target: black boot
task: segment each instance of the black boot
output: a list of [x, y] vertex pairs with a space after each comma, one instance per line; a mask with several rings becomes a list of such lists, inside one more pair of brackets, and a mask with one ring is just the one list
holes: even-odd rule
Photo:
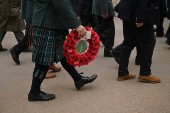
[[16, 53], [13, 49], [12, 47], [10, 50], [10, 51], [12, 58], [15, 63], [19, 65], [20, 63], [19, 58], [19, 54]]
[[84, 77], [82, 76], [80, 81], [76, 82], [75, 81], [75, 86], [77, 89], [81, 89], [84, 85], [92, 82], [97, 78], [97, 75], [95, 74], [90, 77]]

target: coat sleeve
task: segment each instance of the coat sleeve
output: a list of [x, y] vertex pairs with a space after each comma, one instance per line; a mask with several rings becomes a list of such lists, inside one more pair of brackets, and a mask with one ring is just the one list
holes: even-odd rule
[[52, 4], [53, 4], [55, 9], [59, 15], [61, 15], [67, 24], [73, 29], [77, 28], [81, 23], [79, 19], [78, 19], [76, 14], [73, 10], [73, 9], [69, 4], [67, 1], [68, 0], [51, 0]]
[[108, 14], [108, 0], [99, 0], [100, 7], [102, 14]]
[[9, 0], [1, 0], [0, 1], [2, 1], [2, 6], [3, 4], [2, 9], [2, 16], [9, 16], [10, 14]]
[[136, 7], [135, 5], [136, 9], [135, 7], [136, 11], [135, 15], [136, 17], [136, 23], [141, 23], [145, 21], [147, 14], [147, 0], [136, 0]]

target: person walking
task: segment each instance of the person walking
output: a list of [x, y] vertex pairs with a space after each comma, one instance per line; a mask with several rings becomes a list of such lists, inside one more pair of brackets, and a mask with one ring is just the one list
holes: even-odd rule
[[93, 14], [97, 16], [97, 26], [94, 30], [100, 37], [100, 39], [103, 44], [105, 48], [104, 49], [104, 57], [113, 57], [112, 52], [114, 44], [115, 32], [115, 27], [113, 17], [115, 16], [114, 9], [113, 5], [112, 0], [93, 0], [92, 13]]
[[23, 32], [22, 32], [25, 28], [25, 24], [23, 19], [21, 17], [21, 0], [0, 0], [0, 51], [7, 51], [7, 49], [2, 47], [2, 41], [7, 31], [12, 31], [14, 34], [16, 38], [18, 43], [21, 41], [24, 36]]
[[138, 79], [140, 81], [152, 83], [158, 83], [162, 80], [161, 79], [152, 75], [151, 70], [152, 57], [156, 41], [153, 28], [153, 24], [159, 24], [159, 18], [158, 1], [156, 0], [146, 0], [135, 1], [133, 0], [121, 0], [120, 5], [119, 13], [118, 17], [123, 20], [123, 29], [124, 39], [120, 56], [120, 60], [117, 80], [120, 81], [128, 79], [131, 79], [136, 77], [137, 76], [133, 74], [129, 74], [128, 67], [130, 54], [133, 49], [137, 37], [137, 40], [141, 48], [141, 56], [140, 71]]
[[40, 90], [40, 87], [49, 68], [49, 66], [56, 62], [56, 63], [60, 61], [63, 67], [70, 75], [73, 79], [75, 84], [76, 89], [81, 89], [85, 84], [93, 82], [97, 77], [97, 75], [95, 74], [89, 77], [84, 77], [80, 75], [82, 73], [78, 73], [74, 66], [73, 66], [69, 64], [64, 56], [63, 50], [63, 46], [65, 39], [64, 31], [70, 29], [75, 29], [78, 33], [78, 37], [84, 37], [87, 33], [87, 32], [83, 26], [82, 26], [80, 21], [73, 10], [72, 5], [72, 0], [36, 0], [34, 3], [33, 15], [32, 24], [34, 27], [34, 32], [33, 30], [34, 36], [34, 42], [32, 58], [32, 62], [35, 62], [35, 67], [33, 73], [33, 78], [32, 82], [31, 89], [28, 95], [28, 100], [31, 101], [44, 101], [51, 100], [55, 98], [55, 94], [48, 94]]

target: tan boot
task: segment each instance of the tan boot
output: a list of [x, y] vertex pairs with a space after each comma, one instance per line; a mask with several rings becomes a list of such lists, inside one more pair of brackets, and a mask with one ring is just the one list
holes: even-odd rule
[[50, 73], [48, 71], [45, 77], [46, 78], [52, 78], [56, 77], [56, 73]]
[[61, 70], [61, 67], [56, 67], [54, 64], [50, 66], [49, 69], [50, 70], [57, 72]]
[[130, 75], [127, 75], [123, 77], [119, 77], [118, 76], [117, 81], [121, 81], [129, 79], [132, 79], [136, 77], [136, 75], [132, 74], [128, 74]]
[[139, 75], [138, 79], [140, 79], [138, 80], [142, 82], [153, 83], [160, 83], [161, 81], [162, 80], [158, 77], [156, 77], [152, 75], [147, 76], [143, 76]]

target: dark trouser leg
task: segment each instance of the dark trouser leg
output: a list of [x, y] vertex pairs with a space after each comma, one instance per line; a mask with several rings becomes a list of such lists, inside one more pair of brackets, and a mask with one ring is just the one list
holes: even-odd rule
[[120, 61], [119, 65], [118, 76], [121, 77], [128, 75], [129, 73], [128, 69], [129, 59], [131, 52], [133, 49], [135, 44], [136, 38], [135, 34], [133, 30], [130, 25], [130, 22], [123, 21], [123, 28], [124, 40], [122, 44], [122, 47], [120, 55]]
[[40, 89], [41, 84], [43, 81], [45, 77], [48, 70], [49, 66], [39, 65], [41, 64], [35, 64], [35, 66], [33, 74], [32, 86], [31, 87], [30, 93], [33, 94], [37, 93]]
[[109, 53], [111, 49], [112, 51], [114, 44], [115, 32], [115, 28], [114, 24], [113, 17], [109, 17], [106, 19], [102, 18], [103, 20], [103, 31], [104, 29], [103, 33], [103, 37], [101, 38], [105, 38], [101, 40], [105, 40], [104, 42], [105, 46], [104, 44], [105, 48], [105, 51], [109, 51]]
[[65, 57], [60, 61], [61, 63], [61, 64], [66, 71], [68, 72], [75, 82], [76, 82], [80, 81], [82, 76], [77, 72], [74, 66], [70, 65], [67, 61]]
[[23, 39], [16, 45], [13, 47], [13, 49], [15, 52], [15, 53], [19, 54], [25, 50], [28, 46], [27, 44], [26, 46], [27, 36], [26, 34]]
[[94, 31], [99, 35], [100, 39], [100, 40], [103, 44], [104, 46], [105, 44], [105, 42], [103, 41], [105, 41], [102, 34], [103, 32], [103, 24], [102, 17], [101, 16], [97, 16], [97, 27], [95, 27]]
[[2, 44], [1, 44], [4, 37], [6, 33], [6, 31], [0, 31], [0, 48], [3, 48]]
[[17, 32], [14, 32], [14, 34], [18, 42], [19, 43], [24, 37], [24, 33], [21, 31]]
[[121, 44], [117, 46], [113, 49], [113, 50], [116, 55], [120, 56], [120, 53], [122, 48], [122, 44]]
[[140, 30], [140, 32], [138, 28], [136, 31], [137, 37], [139, 37], [141, 50], [141, 56], [140, 71], [140, 75], [144, 76], [148, 76], [151, 75], [151, 71], [150, 67], [151, 69], [152, 57], [156, 41], [153, 29], [153, 25], [143, 25]]
[[98, 23], [96, 28], [94, 30], [100, 37], [101, 42], [102, 42], [105, 47], [104, 51], [107, 55], [107, 53], [110, 54], [110, 52], [113, 48], [114, 44], [115, 31], [114, 20], [113, 22], [113, 17], [109, 17], [106, 19], [102, 18], [101, 16], [97, 16]]
[[160, 18], [160, 23], [161, 24], [157, 25], [156, 31], [156, 35], [160, 36], [164, 36], [164, 30], [163, 26], [164, 18]]

